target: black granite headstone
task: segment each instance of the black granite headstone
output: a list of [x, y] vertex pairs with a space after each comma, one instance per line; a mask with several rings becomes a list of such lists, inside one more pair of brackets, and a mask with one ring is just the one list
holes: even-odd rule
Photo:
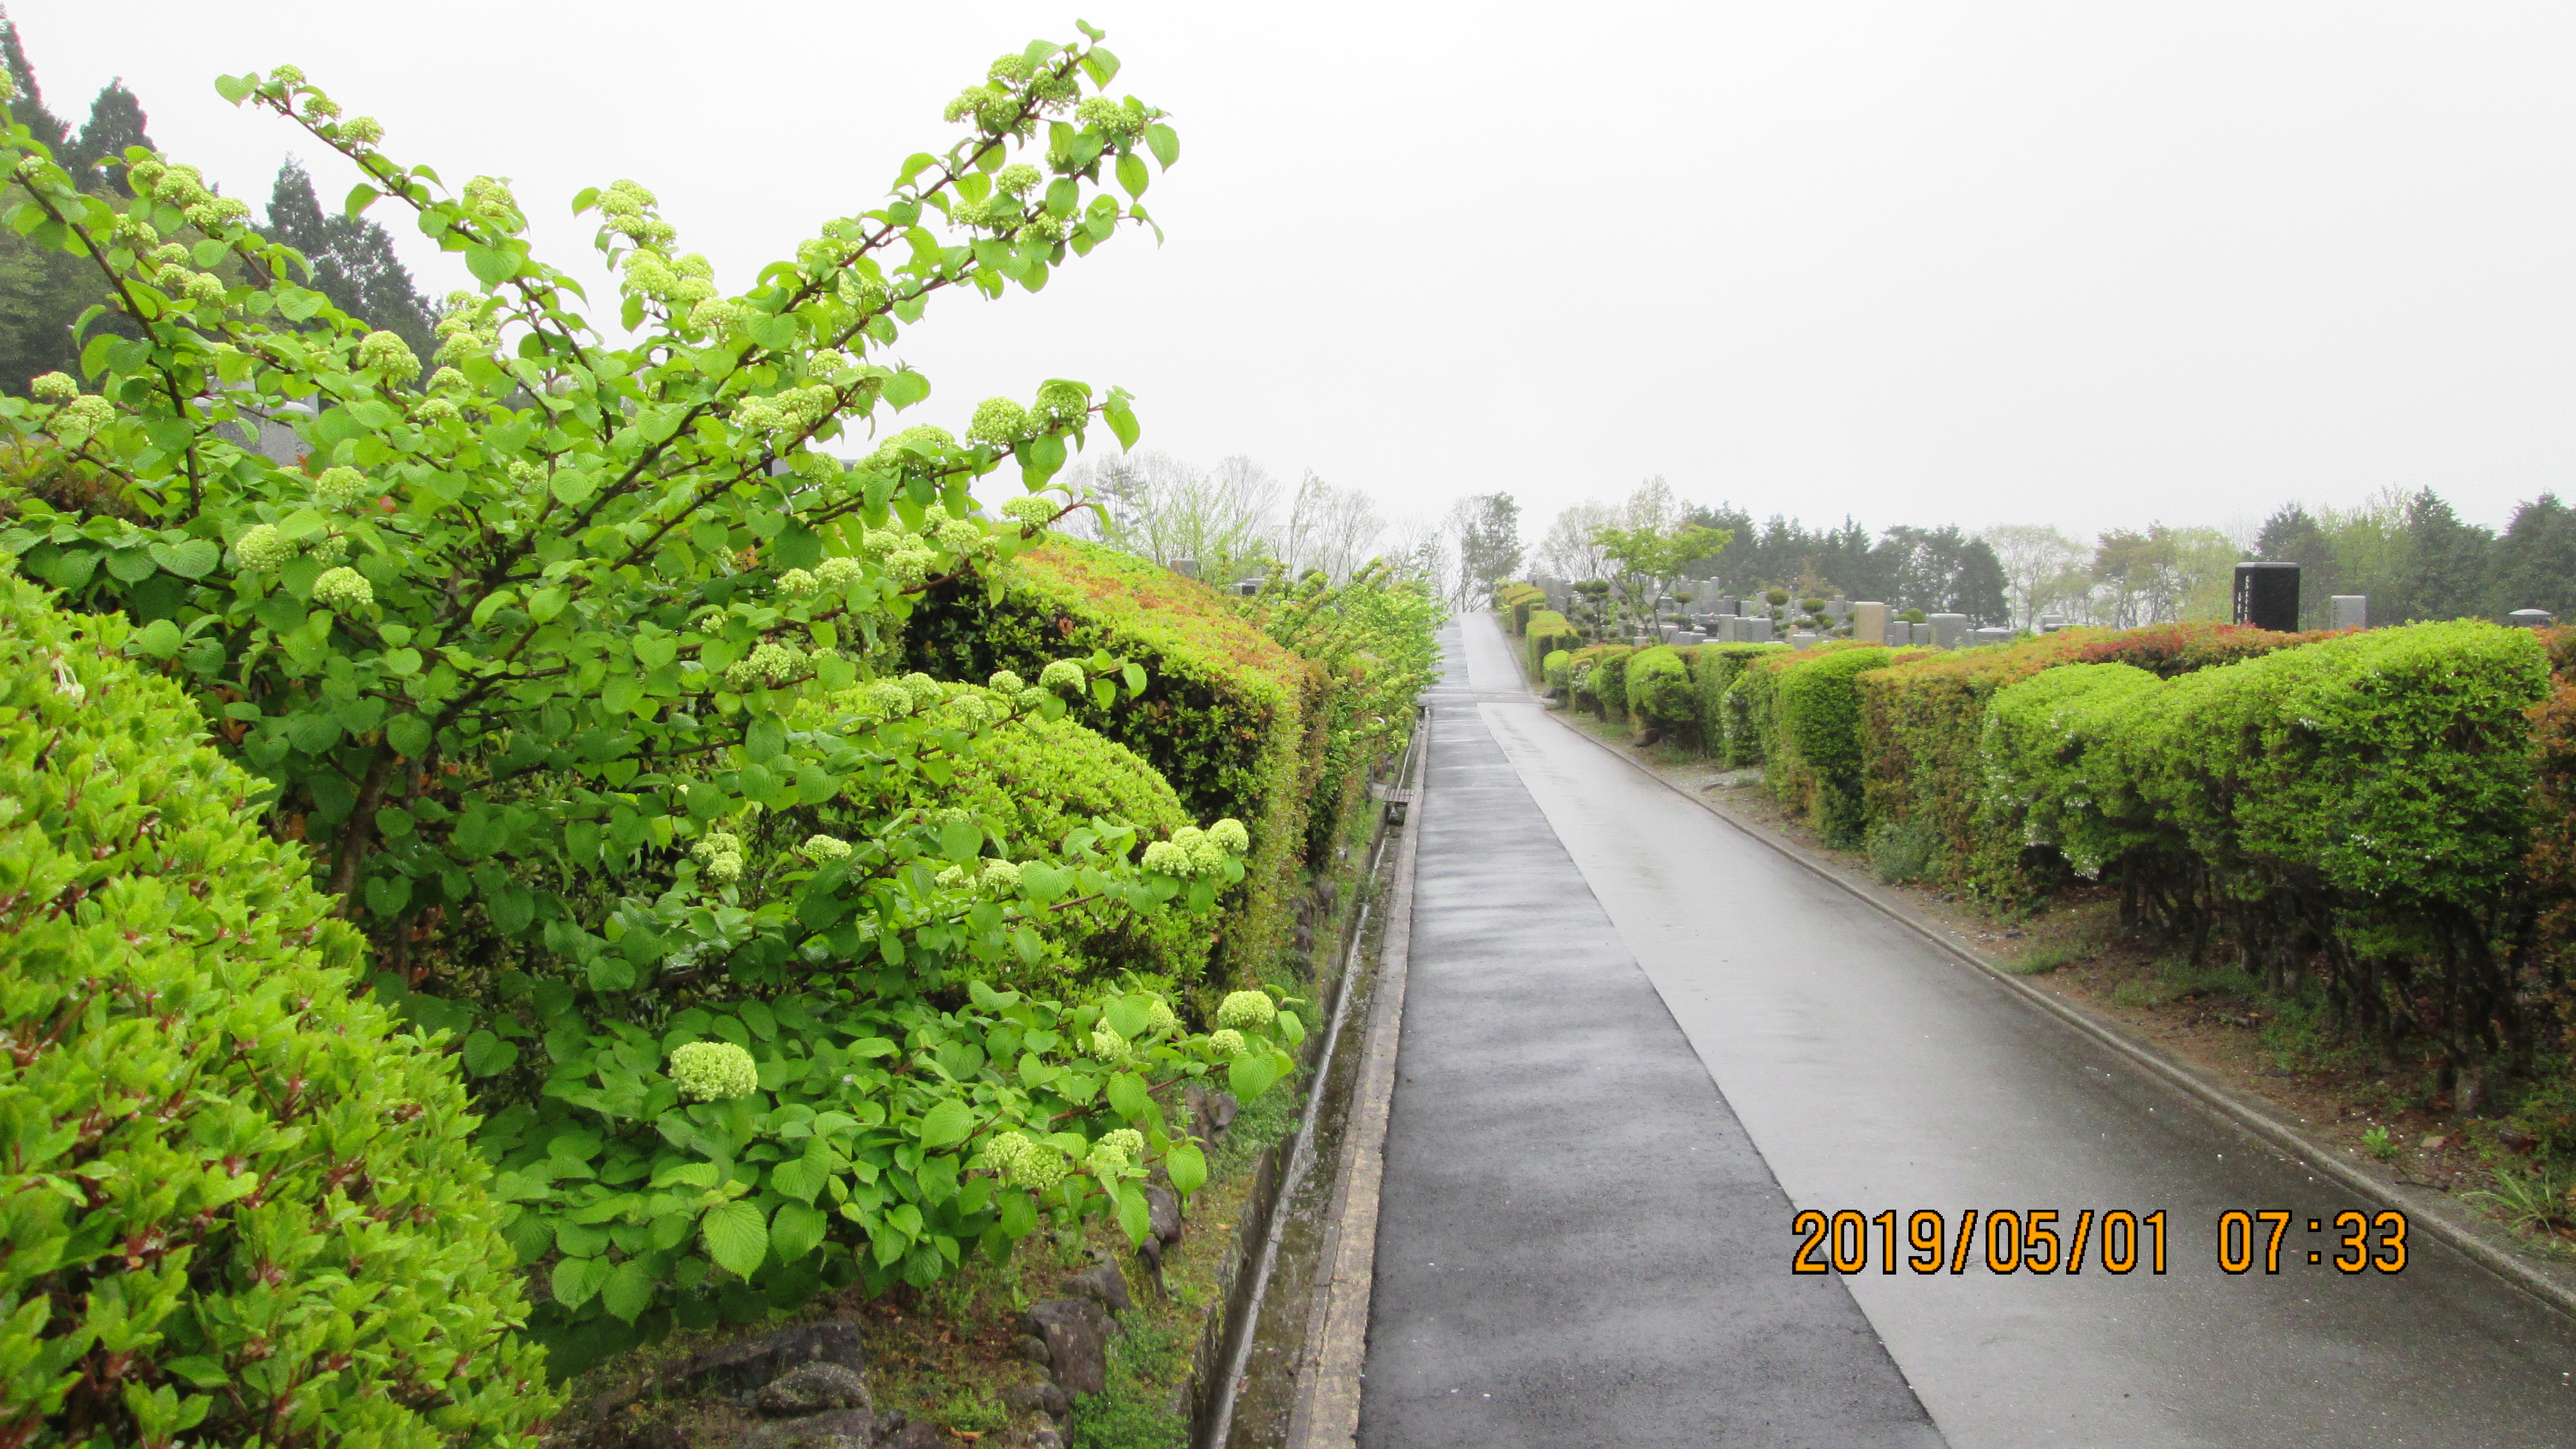
[[2234, 566], [2234, 622], [2288, 633], [2299, 628], [2300, 565], [2289, 562], [2246, 562]]

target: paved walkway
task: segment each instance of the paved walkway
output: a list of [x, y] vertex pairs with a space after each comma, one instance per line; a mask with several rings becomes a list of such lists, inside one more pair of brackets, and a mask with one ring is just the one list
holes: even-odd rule
[[[2279, 1276], [2222, 1274], [2212, 1252], [2218, 1213], [2278, 1207], [2330, 1220], [2343, 1195], [1898, 926], [1552, 720], [1525, 694], [1491, 618], [1472, 615], [1448, 635], [1450, 669], [1435, 704], [1403, 1048], [1390, 1129], [1361, 1438], [1372, 1449], [1443, 1445], [1817, 1444], [2094, 1445], [2568, 1445], [2576, 1433], [2576, 1329], [2422, 1235], [2403, 1274], [2348, 1277], [2303, 1261], [2332, 1235], [2292, 1232]], [[2019, 1209], [2168, 1211], [2168, 1273], [1958, 1274], [1792, 1278], [1790, 1205], [1836, 1211]]]
[[1359, 1442], [1388, 1449], [1690, 1445], [1939, 1445], [1940, 1439], [1841, 1282], [1783, 1272], [1787, 1198], [1486, 728], [1455, 648], [1434, 705], [1399, 1075], [1391, 1110]]

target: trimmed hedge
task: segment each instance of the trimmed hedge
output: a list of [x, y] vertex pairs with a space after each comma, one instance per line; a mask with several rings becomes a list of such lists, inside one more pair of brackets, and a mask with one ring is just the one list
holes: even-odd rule
[[1864, 826], [1862, 772], [1861, 712], [1856, 680], [1864, 672], [1882, 669], [1901, 656], [1884, 645], [1850, 644], [1802, 651], [1768, 672], [1776, 676], [1771, 717], [1779, 746], [1778, 768], [1767, 776], [1776, 795], [1814, 820], [1829, 845], [1849, 847], [1861, 841]]
[[201, 746], [203, 722], [178, 687], [127, 662], [122, 618], [61, 616], [32, 584], [0, 579], [0, 1027], [18, 1047], [0, 1062], [0, 1116], [11, 1150], [0, 1162], [0, 1424], [36, 1443], [491, 1445], [517, 1442], [554, 1408], [539, 1350], [511, 1332], [525, 1320], [521, 1282], [452, 1059], [354, 990], [362, 942], [310, 883], [311, 859], [256, 824], [268, 785]]
[[1690, 667], [1702, 750], [1730, 767], [1759, 763], [1759, 744], [1749, 730], [1738, 732], [1729, 725], [1736, 713], [1727, 707], [1727, 693], [1749, 662], [1764, 655], [1790, 652], [1785, 642], [1709, 644], [1694, 646], [1684, 651], [1685, 662]]
[[1516, 634], [1526, 634], [1534, 610], [1545, 606], [1547, 596], [1543, 590], [1525, 582], [1513, 581], [1498, 586], [1495, 597], [1498, 611], [1505, 614], [1510, 630]]
[[1148, 679], [1142, 696], [1109, 709], [1078, 702], [1070, 717], [1136, 752], [1163, 774], [1194, 819], [1241, 818], [1252, 833], [1245, 880], [1227, 902], [1215, 964], [1223, 984], [1256, 981], [1288, 939], [1287, 903], [1305, 844], [1309, 803], [1321, 773], [1327, 741], [1326, 678], [1319, 667], [1272, 640], [1231, 609], [1216, 590], [1143, 559], [1059, 537], [996, 568], [990, 578], [958, 578], [926, 593], [900, 640], [906, 667], [946, 679], [981, 680], [1003, 668], [1034, 680], [1047, 662], [1101, 650], [1143, 665]]
[[1547, 655], [1561, 650], [1570, 651], [1583, 647], [1580, 634], [1562, 614], [1552, 610], [1541, 610], [1532, 614], [1527, 621], [1527, 657], [1535, 670], [1541, 668]]
[[1635, 646], [1621, 645], [1605, 649], [1599, 658], [1593, 676], [1592, 691], [1604, 719], [1626, 717], [1629, 706], [1626, 675], [1631, 662], [1641, 651]]
[[1598, 691], [1602, 683], [1601, 671], [1606, 661], [1634, 652], [1633, 646], [1604, 644], [1594, 644], [1571, 651], [1569, 679], [1575, 706], [1590, 710], [1606, 720], [1608, 707]]
[[1541, 677], [1544, 687], [1553, 690], [1564, 690], [1569, 686], [1573, 655], [1568, 651], [1560, 649], [1551, 652], [1544, 658]]
[[[2488, 1063], [2500, 1050], [2524, 1048], [2512, 972], [2494, 947], [2493, 910], [2513, 889], [2525, 861], [2534, 777], [2530, 712], [2550, 686], [2544, 646], [2528, 632], [2462, 620], [2353, 634], [2183, 675], [2148, 689], [2121, 675], [2064, 686], [2045, 675], [1997, 694], [1999, 762], [2008, 778], [2060, 791], [2053, 802], [2034, 789], [2029, 816], [2099, 810], [2102, 845], [2115, 846], [2130, 910], [2189, 940], [2197, 960], [2216, 921], [2228, 922], [2247, 961], [2281, 985], [2322, 952], [2328, 993], [2346, 1021], [2390, 1043], [2409, 1033], [2438, 1041], [2457, 1075], [2460, 1110], [2474, 1112]], [[2035, 757], [2047, 751], [2047, 699], [2082, 700], [2089, 686], [2110, 694], [2081, 711], [2082, 769], [2052, 778]]]
[[2007, 645], [1926, 654], [1865, 677], [1860, 685], [1863, 731], [1864, 811], [1872, 822], [1904, 823], [1927, 815], [1942, 839], [1946, 881], [1999, 899], [2025, 896], [2033, 884], [2022, 873], [2018, 844], [1982, 832], [1978, 823], [1979, 766], [1987, 704], [1997, 691], [2048, 669], [2083, 663], [2125, 663], [2165, 678], [2332, 637], [2334, 633], [2280, 633], [2227, 624], [2167, 624], [2123, 631], [2072, 629]]
[[2055, 851], [2079, 877], [2097, 879], [2156, 842], [2155, 833], [2107, 738], [2136, 700], [2163, 687], [2157, 676], [2131, 664], [2101, 663], [2055, 667], [1997, 692], [1985, 708], [1977, 824], [1982, 837], [2016, 853], [2031, 849]]
[[1629, 659], [1622, 677], [1623, 691], [1641, 727], [1652, 727], [1679, 741], [1695, 741], [1698, 735], [1696, 700], [1689, 672], [1681, 653], [1670, 645], [1657, 645], [1641, 650]]
[[[1163, 776], [1135, 752], [1068, 718], [1050, 721], [1032, 717], [991, 730], [957, 763], [949, 782], [926, 795], [819, 806], [814, 823], [829, 831], [841, 812], [856, 804], [858, 818], [882, 818], [910, 804], [926, 809], [961, 808], [989, 823], [1006, 858], [1025, 859], [1034, 844], [1055, 851], [1070, 831], [1091, 826], [1096, 816], [1137, 827], [1139, 842], [1167, 839], [1182, 827], [1197, 824]], [[1183, 987], [1199, 984], [1213, 944], [1204, 922], [1177, 910], [1143, 918], [1121, 906], [1097, 903], [1048, 912], [1038, 932], [1048, 948], [1043, 965], [1053, 973], [1093, 981], [1111, 980], [1127, 970], [1144, 973]], [[800, 840], [810, 827], [792, 822], [784, 834]]]

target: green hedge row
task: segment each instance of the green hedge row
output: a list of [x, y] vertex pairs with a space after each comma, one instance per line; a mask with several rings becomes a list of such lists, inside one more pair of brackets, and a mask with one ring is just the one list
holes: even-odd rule
[[1542, 609], [1530, 615], [1526, 624], [1528, 658], [1535, 668], [1543, 672], [1545, 658], [1550, 654], [1559, 651], [1571, 651], [1582, 647], [1581, 637], [1564, 615], [1553, 610]]
[[2351, 634], [2162, 680], [2121, 664], [2050, 672], [1997, 692], [1985, 743], [1989, 825], [2061, 856], [2077, 871], [2118, 878], [2133, 914], [2189, 942], [2197, 959], [2216, 926], [2227, 927], [2245, 961], [2282, 985], [2317, 958], [2342, 1019], [2386, 1042], [2409, 1036], [2439, 1042], [2471, 1111], [2489, 1062], [2518, 1043], [2514, 976], [2496, 938], [2497, 908], [2517, 889], [2529, 843], [2535, 768], [2530, 714], [2550, 688], [2546, 650], [2530, 632], [2464, 620]]

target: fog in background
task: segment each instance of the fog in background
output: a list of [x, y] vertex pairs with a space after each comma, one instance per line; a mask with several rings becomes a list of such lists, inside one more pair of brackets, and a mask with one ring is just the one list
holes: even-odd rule
[[[824, 218], [871, 205], [909, 152], [949, 144], [939, 107], [1000, 52], [1085, 18], [1108, 29], [1128, 88], [1175, 113], [1184, 159], [1146, 194], [1170, 241], [1127, 233], [1032, 296], [942, 299], [900, 354], [933, 376], [928, 420], [959, 426], [977, 399], [1063, 374], [1136, 392], [1148, 447], [1195, 459], [1245, 455], [1370, 496], [1388, 518], [1435, 518], [1466, 493], [1513, 493], [1531, 543], [1560, 508], [1662, 475], [1679, 496], [1826, 522], [2053, 525], [2080, 536], [2162, 520], [2248, 533], [2285, 500], [2348, 506], [2388, 488], [2437, 487], [2470, 522], [2502, 526], [2516, 500], [2570, 485], [2576, 249], [2576, 10], [2564, 5], [2330, 3], [1224, 6], [1168, 3], [330, 5], [240, 0], [220, 6], [14, 0], [15, 17], [52, 109], [77, 121], [111, 75], [139, 92], [161, 147], [258, 205], [297, 134], [215, 97], [213, 75], [296, 61], [349, 109], [385, 121], [388, 153], [446, 176], [509, 175], [558, 265], [589, 256], [566, 202], [579, 187], [635, 177], [735, 290]], [[423, 291], [438, 296], [464, 274], [403, 229]], [[305, 144], [326, 201], [354, 179]]]

